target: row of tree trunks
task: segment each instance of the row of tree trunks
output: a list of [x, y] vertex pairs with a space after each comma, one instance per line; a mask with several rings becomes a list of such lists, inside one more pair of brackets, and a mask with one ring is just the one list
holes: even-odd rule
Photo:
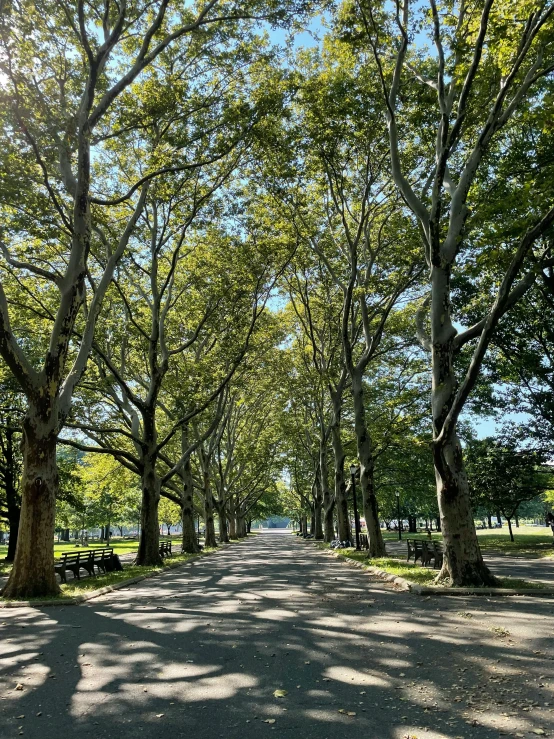
[[[194, 517], [193, 492], [193, 480], [190, 456], [185, 459], [180, 473], [181, 481], [182, 532], [182, 547], [183, 551], [191, 554], [198, 553], [200, 549], [195, 528]], [[183, 455], [189, 447], [188, 434], [188, 429], [186, 425], [182, 428], [181, 437], [181, 447]]]
[[316, 540], [324, 540], [323, 525], [323, 499], [320, 475], [319, 467], [318, 465], [312, 485], [313, 513], [313, 519], [312, 530], [311, 532]]
[[331, 428], [331, 434], [334, 457], [334, 487], [335, 501], [338, 529], [338, 537], [340, 541], [352, 541], [352, 533], [347, 499], [345, 473], [344, 475], [345, 454], [340, 433], [340, 427], [342, 408], [342, 395], [334, 394], [333, 399], [333, 420]]
[[8, 562], [14, 562], [18, 537], [21, 509], [19, 498], [17, 492], [18, 481], [16, 477], [14, 445], [14, 439], [15, 429], [11, 427], [11, 422], [8, 417], [6, 432], [5, 459], [5, 479], [6, 499], [9, 528], [9, 535], [8, 550], [5, 559]]
[[322, 439], [320, 445], [319, 468], [319, 476], [322, 493], [321, 498], [323, 509], [323, 536], [325, 542], [330, 543], [334, 538], [334, 517], [335, 499], [330, 490], [329, 485], [329, 477], [327, 447], [325, 436], [322, 431]]

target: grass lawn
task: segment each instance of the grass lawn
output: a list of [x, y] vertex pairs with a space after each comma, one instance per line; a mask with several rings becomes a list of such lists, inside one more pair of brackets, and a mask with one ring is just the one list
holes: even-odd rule
[[122, 571], [103, 574], [93, 577], [86, 576], [79, 580], [73, 578], [71, 573], [68, 574], [68, 582], [61, 585], [61, 594], [57, 597], [61, 600], [70, 598], [136, 577], [158, 573], [168, 569], [173, 565], [186, 562], [192, 559], [211, 553], [214, 549], [205, 549], [199, 554], [186, 554], [173, 556], [165, 560], [163, 565], [157, 567], [147, 566], [137, 566], [133, 564], [124, 564]]
[[[554, 538], [549, 527], [529, 526], [513, 527], [515, 542], [510, 542], [508, 526], [504, 525], [502, 529], [482, 530], [477, 531], [480, 545], [483, 551], [498, 551], [511, 554], [545, 557], [554, 556]], [[398, 541], [398, 532], [383, 532], [383, 536], [386, 541]], [[413, 534], [403, 533], [403, 538], [427, 539], [426, 533]], [[438, 540], [442, 540], [442, 534], [433, 531], [432, 538]]]
[[[119, 555], [136, 553], [138, 549], [138, 539], [131, 540], [118, 537], [113, 537], [110, 541], [110, 547], [113, 547], [114, 553]], [[54, 555], [56, 559], [64, 552], [79, 551], [83, 551], [83, 547], [76, 547], [74, 542], [54, 542]], [[0, 576], [8, 574], [12, 567], [12, 563], [7, 563], [3, 560], [7, 553], [8, 545], [0, 545]], [[97, 540], [89, 541], [89, 545], [88, 549], [101, 548], [106, 545]], [[180, 545], [181, 536], [180, 534], [170, 538]], [[159, 540], [167, 540], [168, 536], [161, 536]], [[115, 575], [122, 573], [112, 573]], [[128, 576], [133, 578], [133, 575]]]
[[[413, 583], [431, 586], [435, 585], [434, 581], [438, 573], [437, 570], [417, 564], [392, 557], [369, 559], [366, 552], [353, 549], [340, 549], [340, 554], [348, 558], [385, 571], [392, 575], [403, 578]], [[514, 578], [507, 577], [498, 579], [498, 587], [520, 589], [545, 589], [545, 585], [541, 583]], [[318, 542], [319, 548], [329, 548], [328, 544]]]

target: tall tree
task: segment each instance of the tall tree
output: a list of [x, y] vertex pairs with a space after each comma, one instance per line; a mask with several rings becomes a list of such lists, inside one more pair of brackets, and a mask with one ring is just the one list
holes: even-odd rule
[[[0, 353], [27, 397], [28, 406], [23, 428], [22, 505], [18, 546], [13, 569], [3, 594], [11, 598], [54, 594], [59, 591], [54, 574], [52, 546], [57, 486], [56, 439], [70, 408], [74, 389], [85, 371], [96, 323], [109, 284], [143, 210], [150, 183], [168, 171], [189, 170], [198, 164], [180, 156], [178, 141], [172, 140], [171, 131], [161, 130], [157, 146], [149, 149], [150, 157], [137, 179], [133, 166], [128, 173], [117, 143], [128, 156], [141, 147], [144, 119], [133, 115], [134, 100], [143, 98], [154, 79], [154, 62], [171, 57], [177, 66], [184, 53], [197, 60], [219, 43], [230, 48], [256, 17], [272, 23], [286, 22], [298, 5], [249, 2], [248, 7], [211, 0], [199, 8], [169, 2], [85, 3], [81, 0], [73, 6], [53, 1], [31, 6], [15, 2], [4, 4], [0, 20], [0, 69], [7, 83], [2, 85], [2, 173], [7, 175], [2, 197], [2, 270], [25, 283], [33, 304], [46, 308], [43, 350], [31, 358], [20, 338], [25, 316], [15, 314], [8, 288], [0, 290]], [[92, 276], [94, 291], [87, 290], [86, 275]], [[145, 127], [155, 125], [155, 115]]]
[[[445, 549], [444, 565], [440, 576], [457, 585], [491, 584], [494, 580], [482, 559], [475, 531], [457, 422], [477, 381], [486, 351], [498, 322], [532, 284], [545, 249], [542, 239], [554, 221], [554, 209], [539, 200], [538, 207], [520, 211], [520, 228], [509, 240], [510, 259], [493, 288], [494, 295], [474, 326], [458, 332], [452, 317], [452, 281], [463, 269], [472, 230], [479, 222], [479, 178], [490, 171], [492, 152], [501, 156], [511, 123], [531, 96], [540, 96], [540, 85], [553, 68], [553, 4], [548, 2], [453, 1], [439, 6], [434, 0], [422, 5], [406, 0], [390, 11], [386, 4], [369, 0], [356, 0], [345, 5], [342, 20], [352, 43], [359, 48], [361, 64], [369, 64], [365, 51], [370, 49], [381, 84], [389, 137], [390, 164], [396, 186], [419, 224], [429, 276], [429, 294], [419, 314], [418, 329], [422, 344], [431, 354], [432, 380], [433, 451]], [[464, 345], [476, 341], [469, 364], [460, 360]], [[423, 36], [435, 49], [425, 54], [421, 41]], [[523, 23], [506, 23], [516, 15]]]

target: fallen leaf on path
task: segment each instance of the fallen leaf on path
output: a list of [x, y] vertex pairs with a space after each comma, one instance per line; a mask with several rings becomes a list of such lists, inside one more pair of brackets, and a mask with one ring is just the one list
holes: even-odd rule
[[288, 691], [280, 689], [276, 689], [273, 694], [275, 698], [285, 697], [288, 693]]
[[20, 691], [22, 691], [24, 688], [23, 684], [19, 683], [18, 683], [15, 688], [15, 690]]
[[161, 714], [156, 714], [156, 717], [159, 718], [163, 717], [164, 715], [164, 713], [159, 713]]
[[262, 722], [269, 724], [274, 724], [276, 720], [274, 719], [266, 719]]

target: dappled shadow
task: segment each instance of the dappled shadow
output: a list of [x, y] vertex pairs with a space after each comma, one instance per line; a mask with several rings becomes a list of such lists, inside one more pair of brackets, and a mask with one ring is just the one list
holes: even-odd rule
[[[423, 598], [395, 590], [392, 586], [337, 561], [309, 544], [287, 534], [267, 533], [207, 558], [80, 606], [0, 611], [0, 737], [47, 737], [71, 732], [98, 737], [156, 736], [163, 732], [199, 739], [253, 737], [268, 732], [312, 738], [404, 739], [407, 735], [431, 739], [484, 738], [553, 728], [553, 707], [550, 649], [554, 623], [554, 599], [508, 598]], [[274, 697], [274, 690], [288, 691], [284, 697]]]

